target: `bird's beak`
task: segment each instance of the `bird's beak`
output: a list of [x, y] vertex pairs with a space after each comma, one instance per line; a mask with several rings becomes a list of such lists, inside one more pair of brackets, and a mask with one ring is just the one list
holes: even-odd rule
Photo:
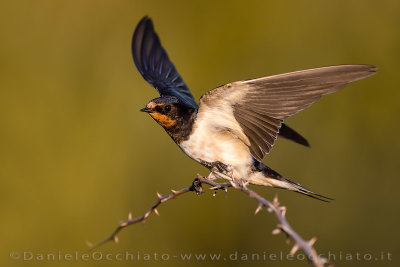
[[141, 112], [152, 113], [153, 111], [147, 107], [140, 109]]

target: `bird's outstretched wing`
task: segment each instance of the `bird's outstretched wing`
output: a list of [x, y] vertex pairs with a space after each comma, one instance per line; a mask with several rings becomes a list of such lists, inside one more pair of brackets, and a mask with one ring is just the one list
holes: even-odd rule
[[189, 89], [179, 74], [171, 61], [170, 61], [166, 52], [161, 45], [159, 38], [154, 30], [153, 24], [151, 19], [145, 16], [138, 24], [135, 30], [132, 41], [132, 53], [135, 64], [137, 68], [145, 80], [153, 86], [158, 91], [161, 96], [175, 96], [184, 104], [192, 108], [199, 108]]
[[271, 149], [276, 139], [282, 124], [283, 120], [306, 108], [316, 101], [323, 95], [335, 92], [345, 87], [347, 83], [365, 78], [372, 75], [376, 72], [376, 67], [369, 65], [340, 65], [299, 71], [244, 81], [230, 83], [207, 92], [200, 99], [199, 115], [203, 112], [213, 113], [217, 116], [223, 112], [226, 119], [209, 121], [216, 127], [230, 131], [247, 144], [253, 157], [261, 161]]

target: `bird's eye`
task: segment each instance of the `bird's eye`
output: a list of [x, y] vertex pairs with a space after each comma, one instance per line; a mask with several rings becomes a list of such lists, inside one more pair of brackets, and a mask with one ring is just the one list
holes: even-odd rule
[[171, 110], [171, 105], [166, 105], [165, 107], [165, 111], [168, 112]]
[[155, 109], [157, 112], [161, 113], [162, 111], [162, 107], [160, 106], [156, 106]]

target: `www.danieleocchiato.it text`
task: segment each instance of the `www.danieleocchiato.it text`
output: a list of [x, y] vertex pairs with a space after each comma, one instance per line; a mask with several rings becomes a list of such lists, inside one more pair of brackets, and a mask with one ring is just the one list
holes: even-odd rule
[[[308, 259], [302, 252], [294, 255], [282, 251], [273, 253], [264, 251], [262, 252], [242, 252], [234, 251], [230, 253], [174, 253], [127, 251], [113, 253], [96, 251], [90, 252], [65, 252], [63, 251], [51, 252], [29, 251], [17, 252], [14, 251], [9, 253], [9, 258], [13, 260], [43, 262], [82, 261], [146, 261], [241, 261], [245, 262], [274, 261], [303, 261]], [[357, 252], [329, 251], [318, 255], [324, 257], [333, 262], [354, 261], [392, 261], [392, 254], [386, 251], [370, 253], [371, 252]]]

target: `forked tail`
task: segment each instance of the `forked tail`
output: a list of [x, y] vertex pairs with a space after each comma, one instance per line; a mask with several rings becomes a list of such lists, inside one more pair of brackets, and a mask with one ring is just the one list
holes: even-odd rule
[[254, 165], [255, 171], [259, 171], [261, 175], [257, 175], [253, 177], [255, 178], [248, 180], [251, 184], [267, 186], [270, 186], [278, 188], [287, 189], [299, 193], [303, 194], [312, 198], [320, 200], [325, 202], [329, 202], [334, 199], [316, 193], [310, 190], [305, 188], [299, 184], [292, 181], [284, 177], [261, 162], [255, 160]]

